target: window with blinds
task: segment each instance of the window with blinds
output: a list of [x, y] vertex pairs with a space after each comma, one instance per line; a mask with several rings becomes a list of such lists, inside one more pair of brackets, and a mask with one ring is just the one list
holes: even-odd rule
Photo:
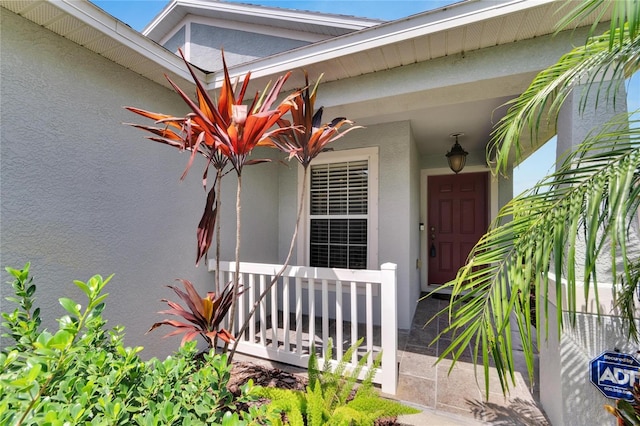
[[367, 265], [368, 193], [368, 160], [311, 165], [310, 188], [310, 266], [358, 269], [365, 269]]

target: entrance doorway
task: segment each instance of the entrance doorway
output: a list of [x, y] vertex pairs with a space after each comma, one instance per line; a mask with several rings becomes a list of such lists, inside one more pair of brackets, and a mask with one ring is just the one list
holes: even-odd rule
[[487, 229], [488, 223], [488, 172], [447, 175], [429, 176], [427, 193], [428, 207], [427, 239], [428, 275], [428, 285], [441, 285], [455, 278], [457, 272], [465, 262], [470, 251]]

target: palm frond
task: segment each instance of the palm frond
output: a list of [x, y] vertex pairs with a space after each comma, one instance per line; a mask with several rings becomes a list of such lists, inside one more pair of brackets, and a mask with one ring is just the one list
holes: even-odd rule
[[[527, 89], [521, 96], [507, 103], [509, 107], [507, 113], [500, 121], [493, 132], [491, 141], [487, 150], [487, 160], [496, 161], [495, 171], [504, 173], [514, 159], [518, 163], [522, 158], [521, 136], [528, 131], [533, 146], [539, 145], [538, 135], [543, 128], [555, 127], [560, 108], [569, 94], [580, 86], [584, 87], [581, 108], [583, 109], [592, 96], [596, 97], [596, 103], [606, 101], [615, 101], [618, 85], [640, 68], [640, 37], [631, 38], [629, 30], [625, 27], [623, 31], [615, 31], [613, 48], [608, 48], [612, 35], [610, 31], [600, 36], [590, 38], [584, 46], [577, 47], [566, 54], [555, 64], [539, 73]], [[514, 157], [510, 155], [513, 151]]]
[[[588, 36], [593, 36], [597, 27], [605, 18], [607, 11], [611, 12], [609, 36], [610, 35], [609, 45], [612, 49], [616, 41], [615, 36], [617, 34], [619, 38], [618, 41], [622, 43], [621, 33], [616, 33], [616, 29], [626, 27], [627, 25], [631, 39], [637, 38], [640, 34], [640, 3], [633, 0], [623, 0], [604, 2], [601, 0], [586, 0], [581, 2], [564, 17], [558, 25], [558, 31], [564, 30], [568, 27], [577, 25], [586, 20], [591, 18], [593, 22]], [[568, 1], [564, 6], [571, 5]]]
[[[640, 201], [640, 121], [631, 121], [632, 114], [624, 114], [615, 117], [596, 133], [589, 136], [564, 162], [555, 172], [538, 183], [534, 188], [515, 198], [501, 209], [486, 235], [481, 238], [470, 254], [466, 265], [459, 270], [456, 279], [446, 284], [452, 289], [452, 301], [448, 309], [451, 324], [443, 333], [454, 332], [455, 336], [440, 358], [452, 354], [456, 361], [464, 348], [472, 344], [475, 364], [481, 355], [488, 386], [489, 357], [497, 368], [503, 391], [508, 391], [509, 381], [513, 382], [512, 329], [518, 328], [530, 377], [533, 381], [534, 336], [540, 341], [540, 328], [534, 332], [531, 327], [531, 292], [535, 292], [537, 303], [537, 324], [547, 323], [549, 303], [566, 308], [573, 323], [578, 308], [578, 287], [584, 286], [584, 299], [598, 298], [596, 266], [598, 257], [606, 250], [611, 250], [611, 269], [624, 271], [623, 281], [637, 285], [637, 274], [635, 281], [629, 279], [633, 266], [628, 256], [627, 245], [631, 222], [635, 220]], [[549, 300], [550, 288], [549, 273], [555, 273], [555, 300]], [[576, 252], [576, 247], [584, 244], [588, 254], [582, 261]], [[560, 330], [563, 324], [562, 309], [557, 309], [557, 322]]]

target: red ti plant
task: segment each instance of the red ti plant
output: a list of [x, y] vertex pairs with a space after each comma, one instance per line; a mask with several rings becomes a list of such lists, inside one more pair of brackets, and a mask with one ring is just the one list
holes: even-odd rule
[[[286, 130], [281, 128], [268, 132], [286, 112], [296, 105], [292, 101], [299, 93], [292, 94], [274, 108], [275, 101], [290, 73], [279, 78], [271, 89], [261, 97], [256, 93], [250, 106], [244, 105], [243, 101], [250, 79], [250, 72], [246, 75], [238, 92], [234, 90], [223, 55], [224, 78], [217, 104], [211, 99], [181, 51], [180, 52], [196, 85], [197, 103], [191, 100], [189, 96], [167, 77], [170, 84], [192, 110], [186, 117], [179, 119], [160, 114], [150, 113], [133, 108], [126, 108], [131, 111], [156, 120], [157, 123], [164, 123], [175, 128], [179, 127], [179, 133], [167, 128], [163, 129], [135, 126], [156, 134], [151, 139], [192, 151], [184, 176], [192, 164], [196, 153], [201, 153], [209, 160], [202, 179], [206, 187], [207, 170], [217, 152], [226, 156], [236, 172], [238, 177], [236, 207], [237, 214], [236, 233], [236, 269], [229, 328], [233, 330], [233, 325], [239, 288], [240, 239], [241, 231], [241, 207], [240, 202], [242, 183], [242, 170], [245, 165], [254, 164], [267, 160], [249, 160], [248, 156], [261, 140], [273, 133]], [[215, 194], [210, 193], [207, 198], [207, 204], [198, 228], [198, 253], [196, 265], [210, 247], [218, 209], [214, 207]]]
[[[236, 93], [230, 79], [226, 63], [223, 55], [224, 78], [217, 104], [211, 98], [185, 58], [185, 63], [196, 83], [197, 104], [167, 76], [168, 81], [193, 112], [182, 118], [147, 111], [133, 107], [124, 107], [135, 113], [154, 120], [164, 127], [155, 127], [136, 124], [130, 125], [154, 133], [149, 139], [185, 150], [191, 151], [191, 155], [181, 179], [185, 177], [198, 152], [207, 158], [207, 165], [203, 174], [203, 184], [206, 188], [207, 175], [210, 164], [216, 166], [216, 157], [221, 155], [228, 158], [240, 178], [243, 165], [254, 164], [268, 160], [248, 160], [248, 156], [259, 141], [270, 134], [269, 129], [294, 105], [291, 101], [298, 93], [290, 96], [273, 109], [272, 108], [281, 89], [290, 74], [280, 77], [268, 93], [260, 97], [256, 94], [250, 107], [242, 104], [250, 78], [250, 73], [246, 75], [240, 90]], [[216, 194], [210, 194], [201, 223], [206, 227], [198, 229], [198, 253], [196, 263], [204, 256], [211, 244], [212, 232], [215, 222], [213, 203]], [[283, 131], [277, 128], [274, 132]]]
[[[275, 147], [288, 154], [290, 159], [295, 157], [306, 170], [313, 159], [330, 143], [342, 137], [352, 130], [363, 127], [359, 126], [353, 126], [353, 122], [343, 117], [334, 118], [330, 123], [322, 123], [323, 106], [314, 112], [314, 107], [319, 83], [322, 76], [321, 74], [311, 91], [309, 83], [308, 73], [304, 71], [306, 88], [302, 91], [302, 95], [293, 99], [296, 107], [291, 109], [292, 123], [284, 119], [277, 120], [281, 130], [269, 135], [260, 145]], [[340, 128], [345, 125], [350, 125], [351, 127], [340, 133]]]
[[[315, 112], [314, 107], [319, 83], [322, 75], [318, 79], [311, 90], [310, 87], [308, 73], [304, 70], [305, 80], [305, 88], [301, 91], [301, 95], [293, 98], [292, 101], [296, 106], [290, 110], [292, 117], [292, 122], [282, 118], [277, 121], [280, 131], [273, 132], [259, 144], [266, 146], [270, 146], [281, 150], [289, 155], [289, 159], [294, 158], [301, 164], [304, 170], [300, 203], [298, 209], [294, 231], [287, 256], [281, 269], [272, 279], [270, 284], [255, 302], [238, 334], [243, 335], [252, 317], [260, 303], [279, 279], [291, 259], [297, 236], [304, 203], [305, 189], [309, 165], [323, 150], [327, 144], [341, 138], [349, 132], [363, 126], [353, 126], [353, 122], [343, 117], [335, 118], [329, 123], [322, 123], [323, 106]], [[230, 363], [235, 353], [235, 346], [229, 358]], [[350, 125], [347, 130], [339, 131], [345, 125]]]
[[186, 280], [177, 280], [182, 282], [185, 292], [174, 286], [169, 286], [180, 298], [186, 304], [186, 308], [177, 303], [165, 299], [161, 300], [167, 303], [170, 309], [157, 312], [161, 314], [178, 316], [183, 320], [174, 320], [166, 319], [153, 324], [147, 333], [163, 325], [168, 325], [177, 328], [163, 337], [167, 337], [184, 333], [181, 345], [192, 340], [200, 334], [207, 343], [209, 348], [213, 348], [218, 337], [227, 343], [236, 340], [229, 331], [221, 327], [222, 323], [232, 304], [233, 292], [231, 282], [227, 285], [221, 293], [208, 292], [206, 297], [201, 297], [191, 283]]

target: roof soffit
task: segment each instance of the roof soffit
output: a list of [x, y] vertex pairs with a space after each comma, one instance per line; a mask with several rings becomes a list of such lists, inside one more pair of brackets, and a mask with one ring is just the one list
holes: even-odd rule
[[[167, 87], [171, 87], [164, 76], [166, 74], [179, 85], [193, 85], [189, 72], [185, 68], [182, 59], [102, 10], [88, 1], [67, 0], [49, 1], [44, 0], [28, 1], [0, 0], [0, 6], [15, 13], [112, 61]], [[207, 77], [202, 71], [195, 70], [197, 76], [203, 80]]]
[[[325, 72], [323, 82], [330, 86], [356, 83], [357, 87], [350, 88], [349, 92], [367, 95], [362, 99], [349, 99], [362, 107], [355, 116], [365, 122], [369, 120], [380, 122], [384, 120], [411, 119], [416, 140], [421, 140], [420, 125], [426, 115], [433, 118], [429, 125], [430, 141], [437, 133], [434, 128], [444, 134], [459, 130], [471, 134], [465, 114], [460, 114], [462, 102], [469, 102], [474, 112], [489, 111], [484, 124], [499, 118], [489, 113], [506, 98], [489, 99], [485, 105], [468, 98], [469, 89], [460, 85], [460, 103], [451, 98], [453, 85], [446, 89], [449, 104], [422, 105], [423, 110], [413, 109], [415, 120], [407, 116], [416, 100], [387, 94], [403, 82], [396, 78], [380, 82], [385, 91], [378, 86], [369, 94], [362, 85], [367, 79], [402, 74], [412, 65], [421, 66], [436, 59], [470, 58], [470, 52], [501, 45], [522, 46], [518, 41], [527, 40], [538, 43], [552, 32], [561, 14], [554, 13], [563, 2], [551, 0], [506, 0], [500, 1], [468, 0], [443, 9], [427, 12], [362, 30], [234, 67], [230, 70], [233, 77], [252, 72], [251, 91], [262, 90], [267, 81], [292, 69], [306, 68], [313, 77]], [[187, 93], [192, 92], [194, 84], [181, 59], [87, 1], [72, 0], [38, 1], [0, 0], [0, 5], [137, 73], [165, 86], [169, 86], [164, 76], [166, 74]], [[205, 73], [196, 69], [195, 74], [210, 90], [218, 87], [221, 81], [215, 73]], [[505, 73], [518, 74], [513, 68], [514, 55], [506, 55], [500, 64]], [[304, 85], [299, 74], [294, 72], [284, 90]], [[386, 102], [401, 109], [383, 111], [371, 102]], [[515, 88], [533, 76], [521, 70], [523, 78], [513, 83]], [[388, 116], [367, 117], [366, 113], [375, 110]], [[429, 145], [418, 145], [423, 155], [429, 155]], [[337, 102], [328, 102], [329, 109], [341, 109]], [[504, 88], [504, 81], [494, 81], [496, 88]], [[446, 120], [456, 114], [456, 121]], [[478, 131], [478, 141], [485, 140]], [[355, 112], [350, 108], [349, 117]]]
[[[264, 82], [291, 69], [300, 68], [315, 68], [322, 64], [334, 76], [326, 75], [324, 81], [351, 77], [442, 57], [546, 35], [553, 33], [556, 20], [550, 18], [561, 4], [555, 0], [479, 1], [471, 0], [438, 10], [427, 12], [359, 31], [232, 67], [229, 71], [235, 75], [243, 75], [250, 71], [255, 81], [264, 77]], [[213, 88], [222, 84], [219, 80], [211, 83]]]
[[[468, 0], [441, 9], [422, 13], [309, 45], [230, 68], [231, 76], [242, 76], [251, 70], [254, 90], [263, 88], [268, 81], [292, 69], [305, 68], [310, 72], [317, 71], [326, 73], [322, 81], [328, 82], [372, 73], [446, 56], [450, 56], [483, 48], [548, 34], [552, 32], [559, 14], [553, 12], [564, 3], [553, 0], [504, 0], [500, 1]], [[169, 86], [162, 74], [166, 73], [193, 87], [191, 79], [180, 58], [87, 1], [70, 0], [44, 1], [28, 1], [0, 0], [0, 5], [79, 44], [163, 85]], [[209, 90], [220, 87], [222, 79], [220, 73], [206, 73], [196, 70], [196, 74]], [[284, 88], [300, 87], [302, 82], [293, 77]], [[170, 12], [179, 0], [175, 0], [160, 15]], [[201, 4], [203, 0], [190, 0]]]

